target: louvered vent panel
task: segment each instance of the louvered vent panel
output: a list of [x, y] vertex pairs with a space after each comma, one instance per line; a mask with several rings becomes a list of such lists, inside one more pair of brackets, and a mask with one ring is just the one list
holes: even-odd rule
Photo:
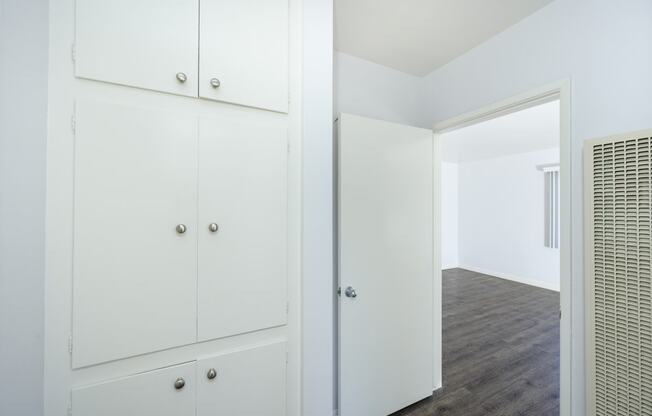
[[591, 163], [586, 173], [593, 191], [587, 194], [591, 224], [588, 250], [590, 311], [589, 336], [590, 366], [589, 395], [595, 415], [652, 415], [652, 279], [650, 265], [652, 215], [651, 210], [651, 137], [631, 137], [597, 141], [588, 147], [586, 163]]

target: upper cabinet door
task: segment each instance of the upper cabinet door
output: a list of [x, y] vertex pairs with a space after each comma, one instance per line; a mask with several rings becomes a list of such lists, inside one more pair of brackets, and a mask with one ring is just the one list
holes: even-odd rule
[[225, 109], [214, 117], [199, 119], [199, 176], [198, 337], [200, 341], [228, 336], [286, 324], [287, 236], [287, 140], [286, 117], [277, 113], [254, 111], [246, 108], [233, 106]]
[[85, 366], [196, 342], [197, 216], [197, 122], [195, 116], [110, 104], [81, 101], [77, 103], [75, 150], [73, 308], [73, 368]]
[[76, 56], [75, 75], [79, 77], [177, 94], [196, 97], [198, 82], [198, 0], [76, 0]]
[[200, 45], [200, 76], [199, 93], [201, 97], [280, 112], [288, 111], [288, 0], [201, 0]]

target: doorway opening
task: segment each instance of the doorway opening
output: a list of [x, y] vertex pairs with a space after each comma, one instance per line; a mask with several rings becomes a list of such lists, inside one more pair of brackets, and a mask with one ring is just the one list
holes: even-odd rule
[[[555, 402], [544, 409], [532, 407], [533, 414], [570, 415], [570, 177], [569, 108], [568, 83], [561, 82], [436, 125], [434, 131], [341, 113], [337, 126], [336, 142], [337, 154], [337, 283], [338, 405], [341, 416], [380, 415], [454, 414], [451, 399], [470, 402], [479, 389], [497, 389], [491, 402], [482, 403], [489, 409], [462, 407], [462, 414], [524, 414], [518, 408], [501, 408], [500, 395], [514, 406], [514, 393], [500, 388], [490, 376], [497, 375], [525, 384], [517, 395], [526, 402], [545, 380], [528, 374], [527, 362], [546, 347], [550, 359], [544, 361], [554, 371], [544, 371], [553, 381], [546, 391]], [[557, 256], [553, 266], [559, 272], [536, 287], [529, 281], [508, 282], [509, 273], [492, 277], [478, 275], [499, 274], [496, 270], [461, 264], [459, 259], [452, 264], [457, 269], [442, 275], [442, 231], [444, 227], [442, 178], [445, 162], [442, 143], [445, 135], [479, 123], [544, 105], [558, 115], [553, 141], [558, 147], [552, 157], [536, 161], [527, 175], [515, 173], [505, 178], [523, 180], [525, 176], [537, 178], [537, 185], [525, 185], [524, 189], [539, 196], [536, 208], [521, 208], [517, 213], [540, 212], [538, 244]], [[442, 360], [443, 323], [452, 313], [441, 303], [450, 284], [465, 278], [472, 283], [483, 283], [489, 287], [472, 287], [464, 292], [485, 295], [485, 309], [481, 300], [453, 298], [450, 306], [472, 305], [486, 316], [501, 316], [486, 307], [487, 303], [505, 306], [518, 323], [509, 327], [515, 331], [484, 342], [487, 337], [474, 340], [462, 336], [492, 327], [496, 333], [505, 319], [499, 319], [493, 325], [473, 319], [457, 324], [457, 360], [464, 363], [474, 351], [480, 354], [479, 364], [455, 368], [459, 381], [468, 383], [457, 387], [443, 376], [448, 367]], [[514, 359], [521, 341], [541, 332], [540, 328], [527, 326], [542, 312], [524, 312], [506, 306], [516, 297], [525, 305], [529, 287], [542, 291], [529, 296], [548, 314], [548, 338], [541, 337], [533, 351], [525, 349]], [[489, 197], [514, 193], [515, 185], [497, 179], [475, 186], [488, 193], [474, 205], [485, 212], [485, 223], [497, 223], [496, 216], [507, 209], [492, 207]], [[516, 220], [513, 212], [508, 221], [488, 234], [492, 245], [505, 236]], [[503, 362], [502, 366], [479, 370], [491, 352]], [[500, 282], [512, 285], [506, 294], [500, 294]], [[488, 179], [481, 169], [470, 176]], [[520, 245], [512, 244], [509, 259]], [[522, 133], [515, 138], [526, 139], [529, 133]], [[493, 217], [486, 218], [491, 209], [497, 210]], [[515, 148], [513, 144], [492, 147]]]
[[[444, 179], [436, 186], [435, 199], [442, 202], [435, 214], [435, 235], [442, 242], [435, 256], [436, 270], [443, 270], [441, 274], [436, 273], [435, 308], [442, 320], [435, 319], [435, 392], [433, 405], [447, 409], [468, 392], [474, 393], [465, 400], [483, 409], [484, 414], [511, 414], [570, 415], [571, 320], [570, 307], [571, 282], [570, 255], [570, 126], [569, 85], [564, 80], [435, 125], [435, 176]], [[458, 390], [455, 396], [447, 396], [452, 390]], [[457, 229], [450, 230], [452, 222], [457, 224]], [[451, 191], [457, 204], [451, 204]]]
[[559, 416], [559, 325], [560, 253], [559, 246], [560, 100], [554, 100], [442, 134], [439, 138], [441, 161], [440, 177], [442, 300], [442, 387], [435, 395], [431, 406], [450, 415], [484, 414], [489, 415], [529, 414]]

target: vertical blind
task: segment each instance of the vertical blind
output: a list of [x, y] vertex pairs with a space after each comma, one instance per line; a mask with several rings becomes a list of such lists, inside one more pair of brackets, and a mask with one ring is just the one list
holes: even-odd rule
[[559, 197], [560, 193], [559, 176], [559, 172], [558, 168], [544, 168], [545, 182], [545, 247], [552, 248], [559, 248], [560, 224], [559, 218], [560, 208], [560, 202]]

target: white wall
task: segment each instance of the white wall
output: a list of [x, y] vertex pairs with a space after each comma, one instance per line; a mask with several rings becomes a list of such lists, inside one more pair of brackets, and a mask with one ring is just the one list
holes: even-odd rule
[[334, 65], [334, 111], [336, 116], [342, 112], [410, 125], [430, 128], [429, 121], [425, 116], [425, 98], [422, 78], [411, 75], [336, 51]]
[[584, 312], [583, 255], [582, 146], [585, 139], [652, 127], [652, 76], [652, 2], [648, 0], [615, 1], [611, 0], [558, 0], [426, 77], [428, 113], [432, 122], [442, 121], [563, 78], [571, 78], [572, 198], [572, 383], [572, 415], [585, 415], [584, 396]]
[[442, 220], [441, 229], [441, 259], [442, 269], [447, 269], [459, 267], [458, 242], [458, 164], [450, 162], [442, 162], [441, 169], [441, 216]]
[[560, 261], [559, 250], [544, 247], [544, 218], [545, 212], [544, 173], [536, 168], [540, 164], [559, 163], [559, 149], [549, 149], [500, 157], [460, 163], [459, 168], [459, 264], [462, 268], [559, 291]]
[[45, 198], [45, 170], [48, 54], [48, 0], [0, 0], [0, 373], [3, 379], [0, 389], [0, 415], [25, 416], [39, 416], [43, 410], [43, 361]]

